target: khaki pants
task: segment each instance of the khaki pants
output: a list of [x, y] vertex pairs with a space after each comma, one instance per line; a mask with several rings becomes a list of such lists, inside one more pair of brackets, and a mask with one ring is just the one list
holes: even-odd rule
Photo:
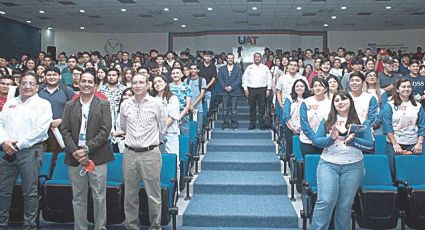
[[124, 207], [126, 219], [125, 222], [125, 228], [133, 230], [135, 229], [139, 229], [139, 220], [138, 216], [139, 212], [139, 198], [138, 194], [140, 189], [140, 181], [143, 180], [148, 200], [149, 212], [149, 218], [151, 225], [149, 229], [161, 229], [161, 197], [160, 178], [162, 163], [161, 153], [158, 146], [156, 148], [150, 151], [142, 152], [136, 152], [126, 149], [124, 150], [123, 168], [124, 182], [125, 186]]

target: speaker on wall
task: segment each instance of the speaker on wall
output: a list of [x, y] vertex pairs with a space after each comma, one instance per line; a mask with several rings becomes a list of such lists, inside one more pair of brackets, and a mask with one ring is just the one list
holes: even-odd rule
[[54, 46], [47, 46], [47, 55], [53, 57], [53, 59], [56, 59], [56, 47]]

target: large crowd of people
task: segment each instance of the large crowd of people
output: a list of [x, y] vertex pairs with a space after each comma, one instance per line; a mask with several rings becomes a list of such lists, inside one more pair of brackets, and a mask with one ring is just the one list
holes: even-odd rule
[[[153, 48], [149, 53], [120, 52], [103, 56], [97, 51], [68, 55], [62, 51], [56, 58], [41, 52], [35, 58], [23, 53], [20, 58], [0, 56], [0, 142], [4, 155], [0, 160], [0, 227], [6, 227], [13, 186], [18, 174], [22, 176], [25, 207], [25, 228], [35, 228], [38, 205], [36, 180], [42, 152], [66, 153], [65, 163], [72, 183], [75, 229], [87, 229], [87, 192], [90, 183], [94, 205], [95, 229], [106, 229], [106, 179], [108, 162], [114, 160], [113, 152], [124, 153], [123, 170], [125, 185], [125, 224], [128, 229], [138, 229], [138, 192], [140, 180], [144, 182], [148, 198], [151, 229], [160, 229], [161, 196], [160, 189], [161, 152], [179, 154], [179, 135], [189, 135], [189, 120], [197, 120], [197, 138], [203, 139], [203, 115], [222, 104], [223, 129], [239, 129], [237, 104], [245, 96], [249, 102], [249, 129], [269, 129], [280, 120], [284, 121], [284, 138], [290, 144], [294, 135], [300, 135], [302, 154], [322, 154], [318, 169], [318, 198], [311, 229], [326, 229], [329, 224], [333, 208], [336, 207], [336, 229], [346, 229], [350, 221], [351, 205], [364, 173], [363, 153], [373, 151], [374, 135], [387, 135], [387, 151], [393, 171], [394, 154], [422, 154], [425, 134], [425, 56], [420, 46], [414, 54], [383, 49], [373, 50], [368, 48], [355, 53], [339, 47], [336, 51], [314, 49], [283, 51], [279, 49], [273, 52], [266, 48], [263, 53], [254, 53], [254, 62], [244, 68], [237, 54], [197, 51], [193, 56], [188, 48], [178, 54], [172, 51], [162, 54]], [[283, 118], [273, 121], [273, 114]], [[286, 151], [292, 151], [288, 143]]]

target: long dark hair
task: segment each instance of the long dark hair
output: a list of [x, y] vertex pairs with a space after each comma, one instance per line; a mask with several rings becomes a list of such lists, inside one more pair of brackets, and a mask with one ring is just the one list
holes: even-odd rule
[[302, 98], [304, 99], [310, 96], [310, 95], [307, 83], [302, 79], [297, 79], [293, 84], [292, 89], [290, 95], [293, 101], [293, 102], [297, 102], [298, 100], [298, 96], [296, 92], [295, 91], [296, 84], [299, 82], [302, 82], [305, 88], [305, 90], [303, 94], [302, 93]]
[[[397, 90], [400, 86], [401, 84], [405, 82], [409, 82], [412, 87], [412, 83], [409, 79], [405, 78], [403, 78], [398, 80], [394, 83], [394, 87], [392, 93], [392, 98], [394, 102], [394, 106], [398, 106], [401, 105], [402, 101], [402, 100]], [[412, 92], [409, 96], [409, 99], [411, 103], [415, 106], [417, 106], [417, 104], [415, 100]]]
[[355, 107], [354, 102], [350, 94], [346, 91], [342, 90], [343, 91], [339, 91], [333, 95], [331, 103], [331, 109], [325, 124], [325, 127], [328, 133], [330, 131], [337, 120], [337, 116], [338, 114], [335, 107], [334, 102], [336, 96], [341, 96], [339, 97], [343, 100], [349, 99], [350, 103], [350, 106], [347, 119], [345, 126], [348, 130], [349, 125], [352, 124], [361, 124], [356, 111]]
[[[163, 98], [164, 98], [168, 101], [166, 102], [169, 103], [169, 99], [173, 96], [173, 94], [170, 89], [168, 81], [165, 76], [161, 75], [162, 76], [156, 76], [154, 79], [158, 77], [162, 78], [162, 79], [166, 84], [165, 89], [164, 87], [164, 91]], [[151, 96], [156, 97], [158, 95], [158, 91], [156, 90], [154, 86], [152, 86], [151, 95]]]
[[118, 109], [119, 110], [117, 110], [119, 114], [121, 106], [121, 105], [124, 100], [124, 98], [123, 98], [125, 94], [129, 91], [131, 91], [134, 96], [134, 92], [133, 92], [132, 88], [126, 88], [121, 95], [121, 96]]

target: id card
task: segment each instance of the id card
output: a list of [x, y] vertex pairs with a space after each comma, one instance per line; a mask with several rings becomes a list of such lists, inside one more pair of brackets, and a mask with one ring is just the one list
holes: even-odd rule
[[81, 147], [85, 146], [86, 144], [86, 133], [80, 133], [79, 135], [78, 146]]

